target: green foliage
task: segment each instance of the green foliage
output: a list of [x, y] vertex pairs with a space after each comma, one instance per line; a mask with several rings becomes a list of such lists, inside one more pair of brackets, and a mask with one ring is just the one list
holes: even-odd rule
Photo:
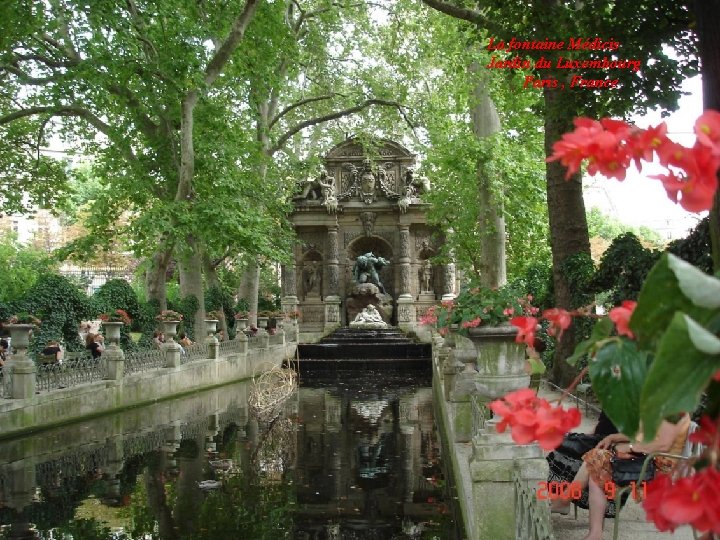
[[0, 302], [13, 302], [24, 296], [42, 274], [53, 271], [57, 264], [43, 252], [32, 247], [24, 246], [18, 242], [15, 233], [0, 233], [0, 276]]
[[143, 302], [139, 304], [139, 310], [138, 315], [133, 322], [133, 328], [142, 334], [137, 344], [140, 348], [148, 348], [153, 347], [152, 336], [157, 327], [157, 322], [155, 317], [160, 310], [158, 302], [152, 301], [148, 302]]
[[31, 352], [37, 353], [44, 348], [47, 341], [52, 339], [60, 340], [64, 343], [67, 350], [79, 350], [84, 348], [84, 344], [79, 339], [78, 331], [81, 321], [91, 318], [99, 311], [93, 300], [82, 293], [68, 280], [63, 276], [51, 274], [45, 274], [39, 278], [35, 284], [17, 304], [19, 309], [32, 313], [41, 319], [42, 323], [34, 333], [30, 348]]
[[[195, 296], [191, 295], [177, 301], [172, 305], [169, 304], [169, 309], [175, 310], [183, 315], [183, 320], [178, 328], [178, 333], [185, 333], [191, 340], [196, 341], [204, 336], [198, 336], [194, 333], [198, 325], [198, 321], [195, 321], [195, 317], [199, 304], [198, 300]], [[204, 321], [199, 321], [200, 332], [204, 327]]]
[[[648, 440], [653, 438], [661, 421], [681, 412], [692, 412], [700, 403], [703, 392], [707, 393], [709, 403], [714, 407], [720, 402], [720, 385], [711, 383], [711, 378], [720, 368], [720, 279], [710, 276], [673, 255], [665, 253], [650, 271], [643, 286], [630, 322], [630, 327], [636, 338], [636, 345], [625, 338], [607, 338], [607, 331], [594, 335], [588, 349], [593, 348], [597, 351], [595, 362], [591, 363], [590, 371], [593, 387], [605, 410], [616, 425], [628, 436], [633, 436], [642, 420], [644, 435]], [[645, 374], [646, 359], [652, 359]]]
[[[132, 287], [126, 280], [120, 279], [112, 279], [100, 286], [95, 292], [93, 296], [97, 304], [103, 312], [112, 312], [117, 309], [121, 309], [127, 312], [134, 324], [135, 319], [138, 317], [140, 310], [139, 302]], [[132, 327], [137, 329], [137, 326]]]
[[713, 266], [712, 262], [709, 217], [704, 217], [690, 233], [687, 237], [673, 241], [667, 246], [667, 251], [679, 257], [707, 273], [713, 273]]
[[579, 253], [567, 258], [561, 265], [561, 271], [568, 283], [568, 287], [572, 292], [572, 301], [573, 307], [581, 307], [589, 304], [593, 302], [594, 298], [590, 288], [591, 281], [595, 272], [595, 266], [589, 254], [583, 253]]
[[627, 225], [616, 219], [610, 216], [603, 214], [599, 208], [593, 207], [587, 213], [588, 228], [590, 237], [599, 237], [609, 241], [614, 241], [617, 237], [626, 233], [633, 233], [641, 241], [651, 245], [656, 248], [661, 248], [664, 244], [663, 240], [659, 233], [645, 226], [635, 227]]
[[624, 300], [636, 300], [647, 275], [661, 253], [645, 248], [641, 243], [637, 236], [630, 231], [617, 237], [603, 255], [599, 266], [590, 284], [591, 290], [597, 293], [605, 291], [609, 292], [608, 302], [612, 305], [618, 305]]

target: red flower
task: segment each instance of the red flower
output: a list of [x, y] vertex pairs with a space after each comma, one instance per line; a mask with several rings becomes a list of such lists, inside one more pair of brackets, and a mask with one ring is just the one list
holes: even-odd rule
[[645, 497], [642, 503], [648, 521], [652, 521], [657, 529], [662, 532], [667, 531], [674, 531], [676, 527], [673, 523], [664, 517], [660, 510], [664, 497], [667, 492], [672, 490], [672, 481], [669, 475], [663, 474], [658, 474], [653, 480], [647, 483]]
[[535, 332], [538, 321], [536, 317], [519, 316], [511, 319], [510, 324], [518, 328], [518, 332], [515, 341], [518, 343], [525, 343], [531, 347], [532, 347], [535, 339]]
[[631, 338], [635, 336], [629, 328], [629, 322], [633, 312], [638, 302], [627, 300], [623, 301], [621, 306], [613, 308], [609, 311], [609, 318], [615, 324], [619, 335], [625, 335]]
[[640, 129], [635, 129], [627, 140], [630, 157], [631, 156], [638, 170], [642, 171], [642, 160], [648, 161], [652, 161], [654, 152], [658, 150], [662, 145], [669, 141], [666, 136], [667, 132], [667, 125], [663, 122], [655, 127], [650, 127], [644, 130]]
[[715, 154], [720, 154], [720, 112], [713, 110], [707, 110], [697, 119], [694, 128], [697, 138], [699, 143], [712, 149]]
[[705, 415], [706, 416], [701, 417], [699, 424], [699, 428], [693, 433], [689, 435], [690, 442], [702, 444], [708, 446], [714, 446], [720, 442], [720, 436], [717, 425], [710, 417]]
[[552, 407], [546, 400], [538, 398], [531, 389], [521, 389], [508, 394], [500, 400], [496, 400], [491, 403], [490, 407], [494, 414], [503, 417], [497, 426], [497, 431], [502, 434], [507, 427], [511, 426], [511, 438], [518, 444], [528, 444], [536, 440], [541, 448], [548, 450], [552, 450], [558, 447], [561, 443], [565, 434], [573, 428], [580, 424], [581, 419], [579, 410], [575, 408], [568, 410], [558, 407]]
[[673, 530], [680, 525], [688, 524], [700, 532], [711, 531], [715, 533], [720, 533], [720, 473], [711, 465], [690, 476], [681, 478], [673, 483], [668, 475], [659, 475], [652, 481], [647, 484], [647, 495], [643, 503], [648, 519], [654, 522], [659, 531]]
[[473, 328], [477, 327], [481, 324], [482, 320], [480, 317], [476, 317], [476, 318], [470, 321], [465, 321], [461, 323], [462, 328]]
[[557, 335], [559, 339], [563, 331], [567, 329], [572, 323], [572, 317], [569, 312], [561, 308], [553, 308], [543, 311], [542, 318], [548, 321], [552, 324], [548, 329], [548, 334], [552, 336]]
[[713, 379], [716, 381], [720, 382], [720, 370], [716, 371], [714, 375], [713, 374]]
[[713, 197], [718, 185], [717, 176], [717, 171], [720, 164], [720, 154], [714, 155], [712, 150], [698, 142], [692, 149], [677, 146], [683, 150], [676, 149], [666, 158], [672, 161], [668, 164], [681, 168], [682, 172], [669, 171], [665, 174], [652, 176], [661, 180], [669, 198], [691, 212], [699, 212], [711, 209], [713, 202]]

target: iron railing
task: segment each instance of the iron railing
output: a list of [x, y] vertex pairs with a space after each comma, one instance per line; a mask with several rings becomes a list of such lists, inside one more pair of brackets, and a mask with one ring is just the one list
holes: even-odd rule
[[524, 540], [556, 540], [550, 522], [549, 508], [542, 512], [537, 497], [534, 486], [529, 485], [527, 481], [522, 479], [517, 469], [513, 474], [515, 504], [516, 538]]
[[[582, 403], [585, 409], [585, 413], [588, 414], [589, 410], [593, 410], [595, 413], [600, 414], [601, 410], [598, 406], [571, 393], [567, 393], [567, 397], [575, 402], [577, 408], [580, 408], [580, 404]], [[541, 379], [541, 384], [545, 384], [551, 391], [557, 391], [561, 393], [565, 393], [565, 389], [564, 389], [545, 379]]]
[[125, 353], [124, 372], [126, 374], [136, 373], [158, 368], [164, 367], [166, 360], [165, 351], [160, 349], [146, 349], [144, 350], [134, 351]]
[[233, 354], [241, 354], [241, 342], [237, 340], [229, 340], [227, 341], [223, 341], [219, 343], [219, 357], [227, 356]]
[[89, 352], [79, 356], [59, 362], [38, 364], [36, 378], [36, 391], [48, 391], [60, 388], [66, 388], [90, 382], [94, 382], [104, 379], [106, 375], [106, 364], [99, 358], [93, 358]]
[[486, 421], [491, 418], [491, 413], [486, 403], [482, 401], [478, 394], [470, 394], [472, 424], [472, 431], [471, 435], [473, 438], [478, 435], [479, 435], [481, 430], [484, 429]]
[[5, 366], [0, 368], [0, 398], [12, 398], [12, 369], [6, 364]]
[[181, 355], [181, 363], [186, 363], [191, 362], [197, 360], [208, 359], [208, 346], [204, 343], [198, 342], [184, 348], [184, 354]]

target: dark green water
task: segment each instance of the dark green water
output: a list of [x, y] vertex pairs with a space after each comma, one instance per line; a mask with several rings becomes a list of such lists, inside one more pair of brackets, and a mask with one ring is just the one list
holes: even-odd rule
[[299, 388], [282, 407], [281, 415], [259, 420], [248, 409], [249, 384], [238, 384], [0, 444], [0, 538], [109, 539], [270, 539], [374, 539], [379, 540], [422, 539], [450, 540], [457, 538], [446, 502], [439, 442], [435, 431], [429, 372], [363, 371], [303, 376]]

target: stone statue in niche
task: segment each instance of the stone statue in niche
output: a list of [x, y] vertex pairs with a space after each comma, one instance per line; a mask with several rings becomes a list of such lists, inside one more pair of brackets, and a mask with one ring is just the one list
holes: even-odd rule
[[384, 287], [379, 278], [379, 270], [391, 263], [382, 257], [376, 256], [371, 252], [365, 254], [358, 256], [353, 267], [353, 279], [358, 284], [370, 283], [377, 286], [381, 293], [385, 293]]
[[370, 304], [357, 314], [353, 321], [350, 323], [350, 327], [371, 328], [386, 328], [387, 325], [374, 305]]
[[321, 268], [319, 261], [309, 261], [303, 269], [303, 282], [305, 295], [320, 296]]
[[432, 282], [433, 274], [433, 269], [430, 260], [425, 260], [421, 272], [421, 291], [424, 293], [429, 293], [433, 292]]
[[337, 203], [337, 198], [335, 194], [335, 190], [333, 178], [329, 177], [327, 170], [321, 169], [317, 178], [310, 178], [306, 179], [302, 188], [292, 199], [297, 201], [306, 200], [322, 200], [322, 204], [327, 205], [334, 200], [336, 207]]

